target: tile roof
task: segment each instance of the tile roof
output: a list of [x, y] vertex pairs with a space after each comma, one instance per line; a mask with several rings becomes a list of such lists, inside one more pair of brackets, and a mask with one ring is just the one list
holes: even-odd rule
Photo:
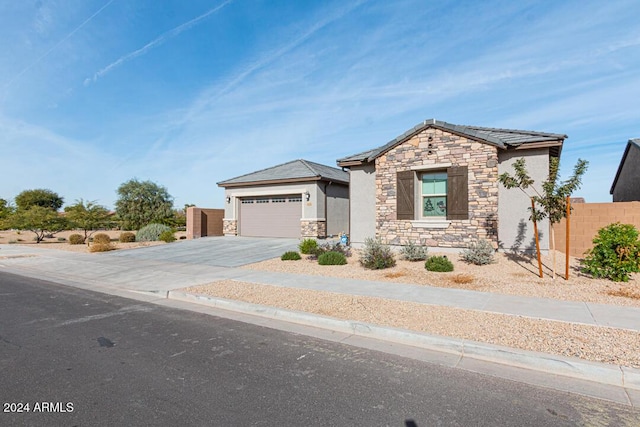
[[244, 185], [265, 182], [279, 182], [313, 180], [320, 180], [340, 182], [345, 183], [349, 183], [349, 173], [340, 169], [301, 159], [297, 159], [292, 161], [250, 173], [226, 180], [218, 182], [217, 185], [223, 187], [239, 185]]
[[338, 164], [353, 162], [369, 162], [399, 144], [428, 128], [433, 127], [463, 135], [469, 138], [494, 145], [500, 148], [505, 149], [509, 147], [517, 147], [525, 144], [551, 142], [557, 142], [561, 144], [567, 136], [566, 135], [524, 130], [504, 129], [462, 125], [457, 125], [433, 119], [429, 119], [417, 125], [411, 129], [380, 147], [342, 158], [337, 160]]
[[634, 139], [630, 139], [627, 144], [621, 160], [618, 167], [617, 171], [610, 190], [610, 193], [612, 196], [621, 172], [625, 163], [627, 156], [631, 147], [635, 147], [636, 149], [640, 149], [640, 138], [636, 138]]

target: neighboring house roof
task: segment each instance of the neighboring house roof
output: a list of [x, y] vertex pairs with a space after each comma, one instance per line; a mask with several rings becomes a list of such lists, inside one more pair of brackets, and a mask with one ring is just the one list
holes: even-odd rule
[[299, 159], [226, 180], [216, 183], [221, 187], [227, 187], [244, 186], [256, 184], [260, 185], [281, 183], [311, 181], [319, 180], [345, 183], [349, 183], [349, 173], [345, 171], [332, 167], [305, 160]]
[[635, 139], [630, 139], [628, 142], [621, 160], [618, 168], [612, 185], [610, 190], [610, 194], [613, 195], [616, 185], [624, 165], [626, 161], [627, 156], [631, 148], [640, 149], [640, 137]]
[[370, 162], [386, 152], [428, 128], [436, 128], [464, 136], [471, 139], [497, 146], [502, 149], [512, 148], [519, 149], [528, 148], [551, 147], [551, 155], [559, 156], [563, 141], [568, 137], [566, 135], [532, 131], [481, 127], [451, 124], [433, 119], [429, 119], [417, 125], [411, 129], [380, 147], [342, 158], [337, 160], [339, 166], [347, 166]]

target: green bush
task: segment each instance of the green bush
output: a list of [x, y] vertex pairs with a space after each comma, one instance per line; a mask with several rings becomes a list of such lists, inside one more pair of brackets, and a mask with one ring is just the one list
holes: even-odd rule
[[85, 240], [83, 236], [79, 234], [70, 234], [68, 238], [70, 246], [71, 245], [75, 245], [84, 244], [85, 242]]
[[318, 245], [317, 241], [314, 239], [309, 238], [302, 240], [298, 247], [299, 247], [300, 253], [305, 254], [314, 254], [314, 251], [317, 249]]
[[166, 231], [171, 231], [170, 227], [166, 225], [157, 223], [152, 223], [143, 227], [137, 232], [136, 237], [136, 242], [141, 242], [158, 241], [161, 234]]
[[300, 254], [298, 252], [292, 251], [287, 251], [289, 252], [285, 252], [281, 257], [282, 262], [283, 261], [292, 260], [300, 260], [301, 258]]
[[126, 232], [122, 232], [119, 236], [119, 242], [124, 243], [130, 243], [135, 242], [136, 238], [134, 233], [127, 231]]
[[606, 278], [618, 282], [628, 282], [630, 273], [635, 273], [640, 271], [640, 242], [638, 239], [639, 234], [637, 229], [631, 224], [622, 224], [618, 222], [609, 225], [599, 230], [597, 235], [593, 240], [594, 247], [587, 252], [587, 255], [582, 262], [584, 267], [583, 271], [597, 278]]
[[110, 244], [111, 240], [110, 236], [104, 233], [98, 233], [93, 236], [93, 243], [96, 244]]
[[454, 270], [454, 267], [451, 261], [445, 256], [432, 256], [427, 259], [425, 263], [425, 267], [428, 271], [437, 272], [450, 272]]
[[174, 235], [174, 231], [172, 230], [167, 230], [165, 231], [164, 231], [159, 235], [158, 240], [168, 243], [175, 242], [173, 241], [177, 240]]
[[466, 262], [477, 265], [485, 265], [493, 263], [494, 261], [495, 250], [489, 241], [485, 239], [481, 239], [475, 242], [474, 242], [466, 249], [461, 253], [461, 258]]
[[422, 261], [427, 259], [428, 255], [428, 248], [424, 246], [415, 245], [410, 239], [407, 244], [401, 248], [400, 253], [401, 258], [410, 261]]
[[318, 264], [323, 265], [344, 265], [348, 263], [344, 254], [338, 252], [328, 251], [318, 256]]
[[318, 246], [312, 251], [312, 255], [317, 258], [324, 253], [329, 252], [337, 252], [342, 254], [346, 257], [350, 257], [351, 255], [350, 247], [343, 245], [339, 242], [327, 242]]
[[383, 244], [379, 239], [365, 238], [365, 244], [360, 258], [360, 262], [363, 267], [371, 269], [383, 269], [393, 267], [396, 263], [395, 258], [390, 246]]

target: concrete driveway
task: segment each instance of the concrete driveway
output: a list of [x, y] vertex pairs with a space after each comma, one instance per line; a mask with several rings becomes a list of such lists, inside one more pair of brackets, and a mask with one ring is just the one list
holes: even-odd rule
[[162, 245], [132, 250], [114, 251], [102, 255], [106, 257], [121, 257], [135, 259], [159, 261], [167, 261], [172, 263], [204, 265], [220, 267], [236, 267], [278, 257], [287, 251], [296, 250], [299, 243], [299, 239], [239, 237], [208, 237], [199, 239], [179, 241], [168, 245]]

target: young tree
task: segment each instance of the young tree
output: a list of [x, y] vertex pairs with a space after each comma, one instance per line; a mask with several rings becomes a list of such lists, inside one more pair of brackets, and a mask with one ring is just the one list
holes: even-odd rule
[[139, 181], [136, 179], [132, 179], [122, 184], [121, 184], [117, 190], [119, 197], [115, 205], [117, 214], [122, 223], [123, 228], [128, 229], [138, 229], [145, 225], [153, 222], [157, 222], [165, 224], [169, 223], [173, 217], [173, 199], [165, 187], [161, 186], [150, 181]]
[[67, 225], [65, 218], [61, 216], [58, 212], [50, 208], [35, 205], [25, 209], [18, 209], [9, 217], [8, 222], [9, 226], [16, 229], [33, 231], [36, 235], [36, 242], [39, 243], [48, 235], [52, 235], [65, 229]]
[[98, 229], [104, 227], [108, 227], [111, 223], [111, 216], [108, 210], [104, 207], [95, 203], [94, 201], [89, 201], [85, 203], [81, 198], [73, 205], [65, 207], [66, 217], [71, 227], [83, 230], [84, 234], [83, 243]]
[[[567, 204], [567, 198], [581, 186], [581, 179], [588, 167], [588, 161], [579, 158], [574, 168], [573, 173], [568, 180], [560, 182], [559, 171], [559, 158], [551, 157], [548, 177], [542, 184], [542, 194], [533, 187], [534, 181], [527, 172], [524, 158], [519, 159], [513, 164], [515, 175], [513, 176], [506, 172], [499, 176], [499, 182], [506, 188], [519, 188], [528, 195], [526, 189], [531, 188], [536, 195], [531, 196], [534, 203], [529, 209], [531, 213], [530, 220], [537, 222], [548, 217], [551, 228], [551, 240], [553, 255], [553, 279], [556, 275], [555, 250], [555, 236], [553, 226], [566, 216]], [[538, 250], [538, 260], [540, 263], [540, 254]]]
[[15, 203], [18, 210], [22, 210], [27, 209], [32, 206], [38, 206], [48, 208], [56, 211], [60, 209], [64, 203], [64, 199], [54, 192], [47, 189], [34, 189], [32, 190], [27, 190], [23, 191], [15, 197]]

